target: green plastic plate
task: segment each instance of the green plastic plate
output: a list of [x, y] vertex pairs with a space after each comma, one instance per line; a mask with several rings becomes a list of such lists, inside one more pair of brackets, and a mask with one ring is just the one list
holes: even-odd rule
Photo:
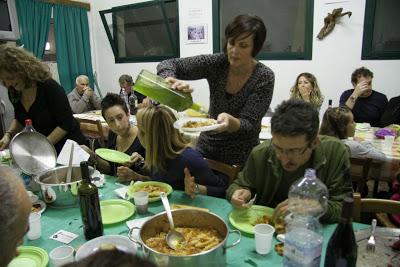
[[[166, 191], [167, 196], [172, 193], [173, 189], [169, 184], [161, 182], [153, 181], [147, 181], [149, 182], [136, 183], [130, 186], [129, 187], [127, 193], [130, 198], [134, 197], [133, 196], [133, 193], [138, 191], [142, 191], [141, 189], [145, 187], [150, 185], [157, 186], [164, 188]], [[160, 197], [158, 193], [157, 196], [149, 196], [149, 202], [154, 202], [160, 200]]]
[[130, 160], [130, 156], [129, 155], [119, 151], [110, 149], [102, 148], [100, 148], [95, 150], [95, 153], [99, 156], [105, 160], [110, 161], [116, 163], [124, 163], [129, 161]]
[[135, 206], [130, 202], [125, 200], [117, 199], [108, 199], [110, 200], [105, 200], [100, 202], [101, 213], [102, 219], [103, 224], [112, 224], [124, 221], [131, 217], [135, 212]]
[[43, 249], [38, 247], [30, 246], [22, 246], [18, 248], [19, 254], [19, 255], [15, 258], [9, 263], [8, 267], [46, 267], [49, 261], [48, 255], [46, 251]]
[[232, 225], [239, 230], [245, 233], [252, 234], [254, 234], [254, 223], [257, 219], [257, 218], [262, 216], [264, 215], [268, 215], [272, 216], [273, 212], [273, 209], [268, 207], [258, 205], [254, 205], [249, 209], [236, 209], [232, 211], [229, 215], [229, 220]]

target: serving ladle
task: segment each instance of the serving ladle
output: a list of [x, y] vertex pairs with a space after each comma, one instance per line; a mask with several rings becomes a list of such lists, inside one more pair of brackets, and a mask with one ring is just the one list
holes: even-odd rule
[[170, 207], [169, 201], [165, 193], [161, 191], [160, 195], [163, 205], [167, 215], [170, 226], [170, 230], [168, 232], [166, 237], [166, 241], [169, 247], [175, 250], [182, 244], [185, 240], [184, 236], [179, 232], [175, 230], [172, 214]]

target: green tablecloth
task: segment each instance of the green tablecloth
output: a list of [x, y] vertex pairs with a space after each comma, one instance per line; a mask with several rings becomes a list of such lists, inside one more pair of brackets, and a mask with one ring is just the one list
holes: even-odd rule
[[[52, 234], [61, 229], [72, 232], [80, 236], [74, 240], [69, 244], [77, 249], [81, 245], [86, 241], [83, 235], [82, 225], [79, 208], [56, 209], [47, 207], [46, 211], [42, 215], [42, 235], [40, 239], [32, 241], [25, 240], [24, 245], [38, 246], [49, 252], [54, 248], [63, 244], [49, 238]], [[227, 251], [227, 259], [226, 266], [282, 266], [282, 258], [273, 251], [265, 256], [258, 255], [255, 251], [255, 242], [253, 236], [243, 235], [240, 243]], [[171, 203], [182, 204], [206, 208], [210, 211], [218, 215], [228, 223], [229, 227], [233, 229], [233, 226], [229, 224], [228, 218], [229, 214], [232, 210], [232, 207], [228, 201], [223, 199], [199, 195], [193, 200], [188, 197], [181, 191], [174, 191], [169, 198]], [[118, 198], [114, 190], [119, 187], [115, 185], [116, 179], [107, 175], [107, 181], [104, 187], [100, 189], [101, 200], [107, 199]], [[121, 222], [113, 225], [104, 226], [104, 235], [117, 234], [127, 236], [128, 228], [125, 222]], [[322, 259], [324, 259], [326, 244], [335, 228], [335, 225], [324, 225], [324, 242]], [[149, 203], [149, 215], [155, 214], [164, 211], [161, 201]], [[354, 230], [365, 228], [369, 226], [366, 225], [354, 223]], [[227, 244], [231, 244], [238, 236], [234, 234], [228, 238]], [[144, 217], [136, 213], [128, 220]], [[278, 242], [274, 238], [274, 244]]]

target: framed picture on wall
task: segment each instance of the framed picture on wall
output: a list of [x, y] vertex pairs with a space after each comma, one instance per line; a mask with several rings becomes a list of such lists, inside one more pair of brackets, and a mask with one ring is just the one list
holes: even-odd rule
[[208, 35], [207, 28], [207, 24], [191, 24], [186, 26], [186, 44], [206, 43], [208, 42]]

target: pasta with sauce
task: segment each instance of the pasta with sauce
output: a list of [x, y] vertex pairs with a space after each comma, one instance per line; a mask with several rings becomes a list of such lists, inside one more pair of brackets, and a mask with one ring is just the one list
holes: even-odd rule
[[223, 240], [221, 236], [216, 230], [212, 228], [200, 227], [178, 227], [174, 229], [183, 234], [185, 239], [184, 243], [180, 244], [176, 250], [170, 248], [166, 242], [166, 237], [167, 233], [161, 232], [157, 235], [148, 239], [145, 241], [146, 245], [153, 249], [157, 251], [165, 254], [178, 256], [195, 254], [210, 250], [219, 244]]

